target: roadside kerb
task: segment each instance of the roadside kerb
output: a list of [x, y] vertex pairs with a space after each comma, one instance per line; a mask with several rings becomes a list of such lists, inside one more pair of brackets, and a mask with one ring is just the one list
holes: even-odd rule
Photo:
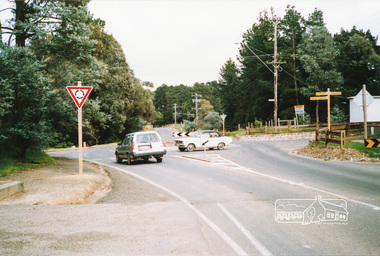
[[243, 141], [258, 141], [277, 140], [285, 140], [304, 139], [315, 139], [315, 132], [307, 132], [303, 133], [295, 133], [277, 134], [257, 135], [249, 135], [237, 136], [237, 139]]
[[6, 198], [15, 194], [23, 191], [23, 183], [20, 181], [0, 181], [0, 200]]
[[380, 162], [380, 158], [362, 158], [344, 157], [330, 157], [318, 156], [312, 155], [298, 151], [292, 151], [294, 152], [290, 152], [290, 154], [299, 156], [317, 159], [327, 161], [337, 161], [356, 162], [364, 162], [368, 163], [369, 162], [374, 163], [378, 163]]

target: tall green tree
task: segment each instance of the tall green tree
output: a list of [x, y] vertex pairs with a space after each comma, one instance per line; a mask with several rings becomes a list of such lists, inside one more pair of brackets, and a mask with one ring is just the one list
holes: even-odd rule
[[236, 111], [236, 122], [244, 124], [248, 122], [252, 122], [256, 119], [269, 120], [273, 118], [273, 104], [267, 100], [273, 98], [273, 71], [273, 67], [265, 66], [263, 63], [272, 61], [272, 54], [267, 54], [273, 52], [274, 46], [274, 21], [276, 19], [273, 8], [269, 14], [266, 10], [260, 14], [258, 22], [253, 24], [251, 28], [243, 35], [243, 41], [241, 45], [239, 61], [242, 63], [241, 72], [241, 83], [237, 91], [237, 96], [239, 99], [239, 105]]
[[[298, 51], [303, 69], [306, 74], [305, 82], [308, 84], [299, 91], [306, 97], [314, 96], [316, 92], [325, 92], [329, 87], [331, 91], [342, 91], [343, 77], [340, 72], [337, 71], [336, 52], [333, 42], [333, 38], [332, 37], [324, 25], [322, 12], [316, 9], [309, 17], [308, 23], [308, 28], [307, 32], [303, 34], [303, 41], [299, 46]], [[327, 117], [326, 111], [321, 111], [321, 116], [322, 120]], [[313, 108], [312, 110], [308, 104], [307, 112], [314, 113]]]
[[11, 47], [0, 44], [0, 129], [1, 133], [0, 138], [0, 146], [16, 153], [23, 158], [28, 148], [34, 148], [39, 149], [50, 142], [51, 138], [51, 124], [48, 120], [48, 104], [49, 96], [52, 92], [49, 89], [50, 81], [43, 69], [44, 63], [38, 60], [29, 49], [22, 47]]
[[305, 20], [301, 13], [296, 10], [294, 6], [287, 5], [286, 12], [284, 18], [280, 21], [279, 28], [280, 34], [279, 41], [281, 56], [286, 63], [281, 65], [281, 70], [285, 70], [285, 72], [280, 72], [282, 88], [280, 88], [280, 96], [281, 100], [279, 105], [279, 109], [285, 109], [290, 107], [293, 112], [293, 105], [298, 105], [303, 101], [300, 97], [298, 89], [304, 85], [300, 84], [302, 76], [299, 71], [301, 70], [301, 63], [296, 51], [302, 40], [302, 36], [306, 29]]
[[220, 97], [222, 105], [223, 112], [227, 115], [228, 119], [226, 121], [226, 129], [230, 130], [234, 129], [236, 120], [236, 109], [238, 108], [240, 100], [238, 96], [239, 94], [239, 87], [241, 86], [240, 71], [235, 62], [230, 59], [223, 65], [220, 71], [220, 79], [218, 87]]
[[343, 94], [347, 96], [352, 96], [357, 94], [362, 89], [362, 85], [366, 83], [368, 92], [374, 95], [380, 95], [380, 52], [375, 50], [379, 48], [376, 46], [377, 37], [372, 36], [370, 31], [357, 30], [354, 26], [350, 31], [342, 29], [339, 34], [334, 34], [334, 42], [337, 52], [336, 58], [338, 65], [338, 71], [341, 72], [344, 78]]

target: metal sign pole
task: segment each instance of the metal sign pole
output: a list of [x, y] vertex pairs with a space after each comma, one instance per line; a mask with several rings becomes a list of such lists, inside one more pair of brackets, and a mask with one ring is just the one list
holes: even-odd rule
[[[82, 144], [83, 146], [82, 128], [82, 108], [78, 108], [78, 137], [79, 155], [79, 174], [82, 175], [83, 175], [83, 151]], [[78, 87], [81, 87], [81, 81], [78, 81]]]
[[92, 87], [86, 86], [82, 86], [81, 81], [78, 81], [78, 86], [67, 86], [66, 88], [74, 101], [78, 108], [78, 142], [79, 164], [79, 174], [82, 175], [83, 173], [83, 147], [82, 126], [82, 107], [91, 91], [92, 91]]
[[366, 108], [367, 110], [366, 97], [366, 86], [364, 83], [362, 91], [364, 93], [362, 94], [363, 100], [363, 114], [364, 130], [364, 139], [367, 139], [367, 113]]

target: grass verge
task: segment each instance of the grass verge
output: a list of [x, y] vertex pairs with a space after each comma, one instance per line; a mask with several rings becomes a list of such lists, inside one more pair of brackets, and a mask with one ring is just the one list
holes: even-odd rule
[[27, 151], [26, 156], [23, 158], [16, 157], [10, 154], [4, 153], [0, 154], [0, 176], [5, 176], [9, 175], [13, 173], [21, 172], [23, 170], [36, 168], [40, 168], [51, 164], [55, 162], [54, 158], [42, 151]]
[[367, 153], [370, 157], [379, 158], [380, 156], [380, 148], [365, 148], [365, 144], [363, 143], [358, 142], [346, 141], [346, 147], [348, 148], [352, 148], [364, 153]]
[[[380, 148], [365, 148], [365, 144], [360, 142], [355, 142], [347, 140], [346, 143], [346, 148], [351, 148], [356, 150], [362, 153], [368, 154], [369, 157], [374, 158], [380, 158]], [[313, 147], [324, 148], [325, 146], [325, 142], [321, 141], [317, 142], [314, 141], [309, 144], [309, 145]], [[340, 145], [333, 143], [329, 143], [329, 146], [333, 147], [340, 148]]]

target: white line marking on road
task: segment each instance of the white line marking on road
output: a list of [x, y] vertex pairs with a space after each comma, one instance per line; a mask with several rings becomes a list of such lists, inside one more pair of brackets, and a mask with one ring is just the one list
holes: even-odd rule
[[[270, 175], [251, 170], [253, 169], [244, 167], [231, 161], [227, 159], [225, 159], [219, 155], [219, 158], [225, 160], [225, 162], [219, 162], [217, 163], [213, 162], [209, 163], [205, 162], [202, 164], [209, 165], [218, 166], [238, 171], [247, 172], [253, 174], [262, 176], [267, 178], [276, 180], [285, 183], [316, 191], [334, 196], [338, 198], [344, 199], [355, 203], [369, 207], [376, 211], [380, 211], [380, 206], [375, 205], [367, 203], [357, 200], [349, 198], [345, 196], [339, 194], [314, 187], [306, 185], [303, 183], [299, 183], [295, 182], [285, 179], [280, 178]], [[232, 164], [235, 167], [231, 168]], [[193, 159], [188, 159], [193, 161], [195, 160]]]
[[222, 204], [218, 203], [217, 204], [217, 205], [225, 214], [237, 227], [247, 238], [255, 248], [259, 251], [261, 255], [272, 255], [272, 253], [262, 244], [239, 222]]
[[206, 216], [203, 213], [196, 209], [194, 205], [193, 205], [187, 200], [176, 193], [167, 188], [152, 181], [146, 178], [129, 171], [113, 166], [102, 163], [96, 161], [88, 160], [89, 162], [93, 162], [100, 165], [115, 169], [116, 170], [123, 172], [136, 178], [146, 182], [163, 190], [174, 197], [178, 198], [181, 201], [190, 208], [208, 225], [220, 236], [221, 236], [224, 241], [239, 255], [249, 256], [248, 255], [248, 253], [243, 250], [237, 243], [220, 228]]

